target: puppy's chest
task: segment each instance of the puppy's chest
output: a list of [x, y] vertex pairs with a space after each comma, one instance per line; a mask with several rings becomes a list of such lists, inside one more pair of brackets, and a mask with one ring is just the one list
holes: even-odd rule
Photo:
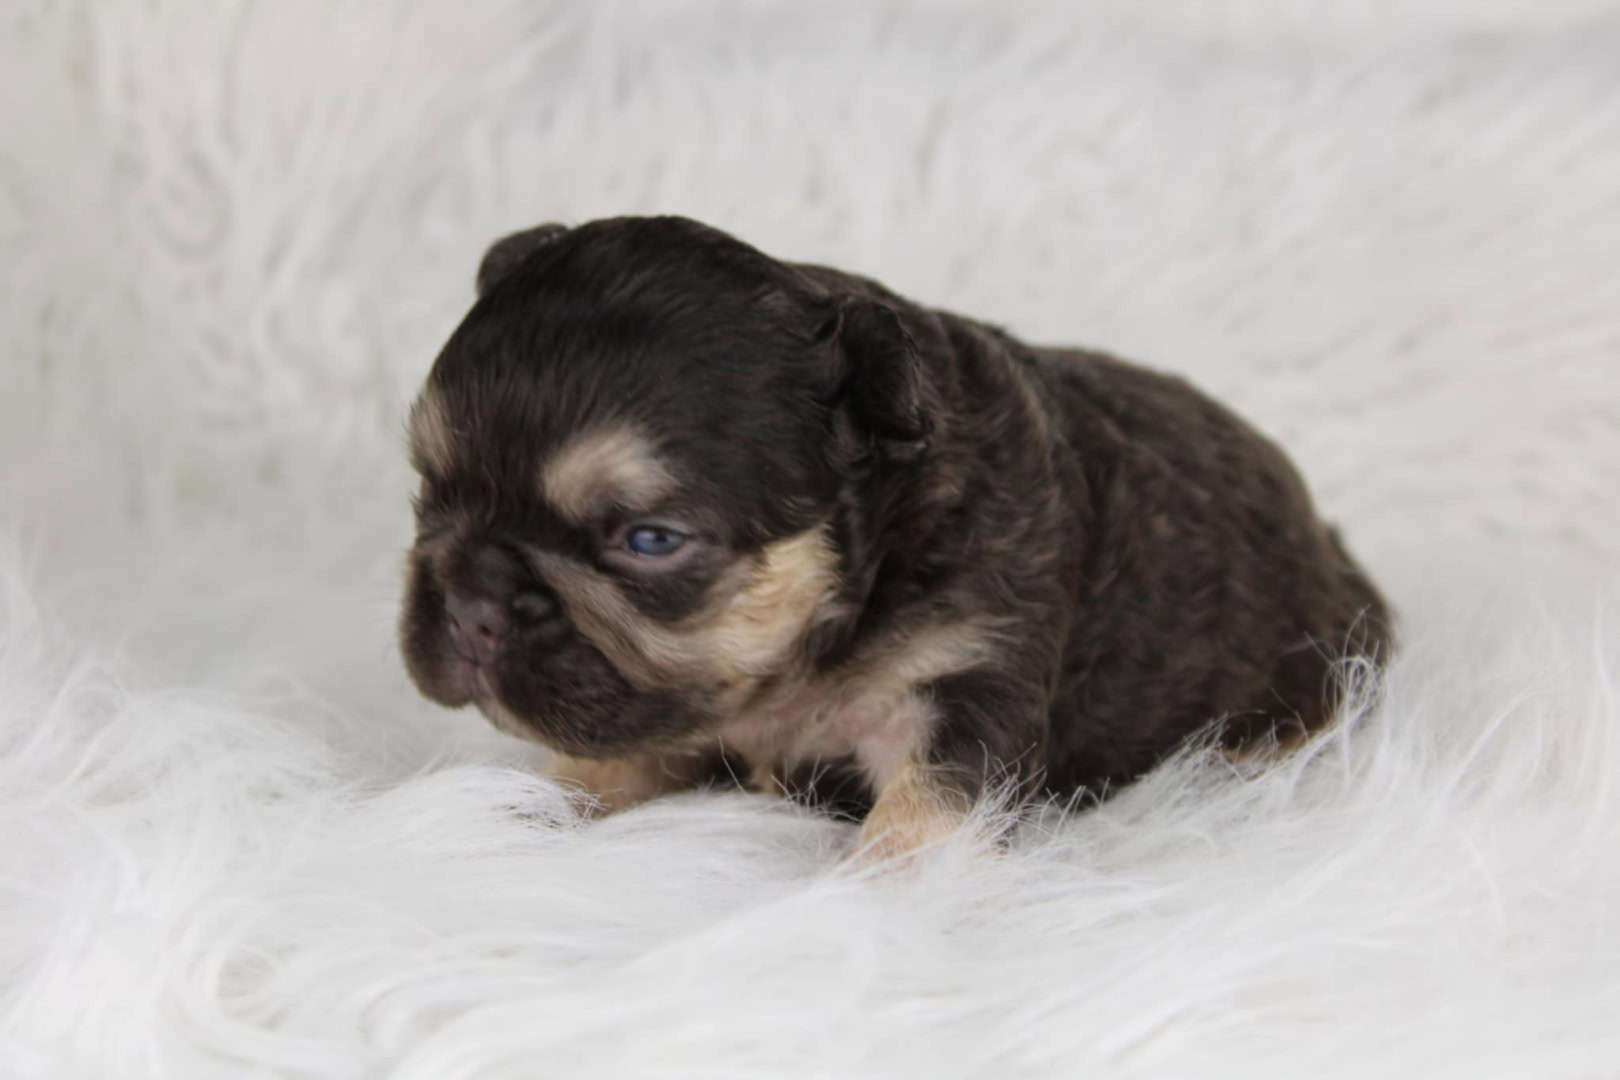
[[716, 731], [724, 750], [743, 757], [751, 767], [754, 787], [766, 788], [807, 766], [850, 758], [873, 785], [881, 788], [925, 742], [928, 707], [910, 686], [866, 678], [841, 679], [825, 678], [771, 691]]
[[850, 758], [874, 789], [882, 789], [910, 762], [924, 757], [936, 711], [927, 688], [941, 677], [993, 662], [999, 625], [982, 617], [899, 631], [871, 644], [854, 663], [836, 671], [787, 679], [764, 689], [714, 732], [726, 751], [743, 757], [752, 768], [755, 786], [764, 787], [807, 766]]

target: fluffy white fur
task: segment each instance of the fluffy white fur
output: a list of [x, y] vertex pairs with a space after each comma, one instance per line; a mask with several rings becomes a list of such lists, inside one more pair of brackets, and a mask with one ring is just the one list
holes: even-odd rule
[[[10, 1076], [1218, 1076], [1597, 1076], [1620, 1063], [1620, 577], [1620, 200], [1620, 20], [1602, 4], [1339, 5], [724, 5], [13, 4], [0, 29], [0, 847], [0, 1073]], [[1190, 754], [1093, 813], [1029, 821], [1012, 852], [988, 858], [966, 839], [897, 874], [842, 867], [848, 829], [743, 795], [678, 797], [596, 824], [535, 770], [544, 755], [416, 698], [390, 641], [410, 482], [400, 449], [402, 408], [466, 302], [481, 247], [502, 229], [654, 209], [712, 220], [777, 253], [861, 268], [918, 297], [999, 319], [1032, 338], [1088, 343], [1189, 374], [1282, 439], [1402, 611], [1404, 648], [1378, 704], [1266, 771]]]

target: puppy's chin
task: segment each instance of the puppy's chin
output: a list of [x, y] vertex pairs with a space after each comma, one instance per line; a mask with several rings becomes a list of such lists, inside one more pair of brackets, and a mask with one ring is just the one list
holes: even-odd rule
[[558, 706], [533, 715], [519, 714], [497, 695], [480, 693], [473, 701], [487, 720], [501, 732], [532, 741], [576, 758], [614, 758], [636, 753], [679, 748], [688, 736], [703, 727], [700, 717], [674, 698], [642, 694], [624, 704], [618, 712], [608, 717], [587, 717], [559, 702]]
[[422, 695], [437, 704], [451, 708], [461, 708], [473, 704], [492, 725], [508, 734], [538, 740], [538, 734], [501, 701], [498, 677], [492, 669], [472, 663], [456, 655], [448, 654], [427, 657], [406, 649], [406, 667], [412, 681]]
[[535, 739], [553, 748], [577, 757], [606, 757], [673, 745], [701, 730], [706, 725], [705, 715], [676, 693], [637, 689], [593, 646], [577, 637], [564, 646], [548, 648], [543, 655], [526, 657], [521, 653], [501, 658], [495, 669], [478, 679], [494, 693], [474, 695], [479, 707], [499, 728]]
[[451, 708], [458, 708], [472, 703], [482, 694], [493, 695], [494, 688], [476, 666], [454, 655], [440, 655], [431, 648], [414, 647], [407, 641], [403, 653], [407, 674], [420, 693], [434, 703]]
[[416, 674], [416, 665], [411, 665], [413, 680], [424, 696], [438, 704], [452, 708], [473, 705], [496, 728], [504, 733], [536, 741], [542, 741], [536, 731], [513, 713], [500, 699], [497, 676], [489, 668], [473, 664], [458, 657], [439, 665], [433, 677], [424, 679]]

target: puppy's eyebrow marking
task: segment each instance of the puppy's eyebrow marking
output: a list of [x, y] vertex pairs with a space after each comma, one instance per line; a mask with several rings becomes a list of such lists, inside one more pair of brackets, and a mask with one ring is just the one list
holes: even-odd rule
[[411, 407], [408, 424], [410, 445], [413, 462], [419, 469], [442, 477], [452, 471], [454, 463], [453, 436], [447, 420], [441, 399], [433, 388], [429, 386]]
[[633, 506], [649, 504], [674, 488], [675, 479], [657, 455], [649, 441], [627, 424], [592, 430], [564, 445], [541, 469], [540, 484], [542, 494], [561, 515], [582, 524], [599, 503], [611, 499]]

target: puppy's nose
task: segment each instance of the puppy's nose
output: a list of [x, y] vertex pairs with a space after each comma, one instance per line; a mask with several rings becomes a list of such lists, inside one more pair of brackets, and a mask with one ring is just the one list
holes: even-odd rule
[[507, 628], [507, 619], [500, 605], [493, 601], [480, 597], [469, 597], [452, 592], [446, 596], [446, 610], [450, 620], [450, 632], [458, 652], [477, 663], [487, 665], [494, 661]]

